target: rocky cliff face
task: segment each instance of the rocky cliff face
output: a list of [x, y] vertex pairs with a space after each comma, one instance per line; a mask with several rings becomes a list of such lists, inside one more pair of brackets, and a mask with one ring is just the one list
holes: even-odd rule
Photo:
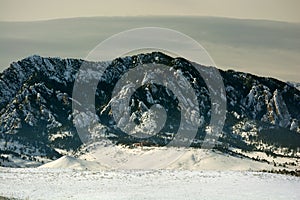
[[[75, 128], [74, 123], [84, 124], [90, 116], [84, 114], [82, 118], [73, 117], [81, 113], [72, 113], [72, 104], [77, 100], [72, 98], [73, 87], [77, 72], [84, 61], [73, 59], [45, 58], [38, 56], [32, 56], [14, 63], [0, 75], [0, 142], [1, 166], [28, 166], [37, 165], [78, 149], [82, 143]], [[298, 157], [300, 150], [300, 91], [291, 85], [272, 78], [259, 77], [249, 74], [233, 71], [225, 71], [219, 70], [225, 86], [227, 103], [227, 111], [225, 125], [216, 147], [224, 151], [233, 151], [237, 149], [245, 151], [259, 151], [266, 152], [279, 156]], [[117, 127], [121, 120], [115, 120], [111, 112], [112, 96], [112, 91], [120, 78], [131, 68], [135, 68], [139, 64], [163, 64], [184, 75], [195, 91], [199, 105], [199, 119], [202, 125], [197, 134], [192, 146], [201, 147], [201, 141], [208, 131], [211, 105], [210, 94], [204, 81], [198, 73], [192, 70], [190, 62], [182, 58], [173, 58], [158, 52], [148, 53], [130, 57], [118, 58], [110, 62], [93, 62], [94, 70], [90, 74], [96, 73], [104, 67], [108, 66], [103, 77], [99, 81], [95, 97], [97, 117], [103, 131], [92, 126], [88, 129], [95, 135], [100, 135], [120, 143], [129, 144], [138, 140], [129, 136]], [[157, 84], [146, 83], [131, 96], [130, 113], [130, 118], [137, 125], [136, 130], [154, 130], [150, 127], [156, 127], [155, 120], [155, 114], [149, 107], [158, 105], [166, 110], [166, 122], [158, 134], [150, 131], [152, 135], [147, 140], [147, 145], [164, 145], [172, 140], [178, 129], [181, 108], [173, 92]], [[145, 81], [152, 74], [144, 74]], [[189, 125], [185, 124], [185, 130], [189, 132]]]

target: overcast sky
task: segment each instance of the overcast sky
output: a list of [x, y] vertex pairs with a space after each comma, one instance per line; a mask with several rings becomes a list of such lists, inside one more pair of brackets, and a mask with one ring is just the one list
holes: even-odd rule
[[60, 18], [82, 17], [93, 16], [122, 16], [157, 15], [185, 15], [210, 16], [255, 19], [263, 19], [283, 21], [294, 22], [300, 22], [300, 11], [299, 13], [300, 4], [300, 0], [213, 0], [125, 0], [51, 0], [0, 0], [0, 21], [27, 21]]

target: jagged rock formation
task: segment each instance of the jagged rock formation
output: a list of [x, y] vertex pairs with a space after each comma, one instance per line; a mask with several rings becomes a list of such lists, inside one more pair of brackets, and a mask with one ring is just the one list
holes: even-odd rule
[[[31, 56], [20, 61], [12, 63], [10, 67], [0, 75], [0, 142], [1, 166], [27, 166], [38, 165], [78, 149], [82, 143], [78, 136], [72, 111], [72, 103], [77, 100], [72, 99], [72, 91], [77, 72], [84, 61], [75, 59], [45, 58], [38, 56]], [[290, 156], [298, 156], [300, 145], [300, 91], [291, 85], [272, 78], [266, 78], [240, 72], [219, 70], [225, 84], [227, 103], [227, 112], [225, 125], [220, 139], [217, 148], [226, 151], [232, 147], [246, 151], [264, 151], [275, 155]], [[90, 62], [95, 68], [91, 75], [101, 69], [104, 65], [108, 67], [103, 77], [99, 82], [95, 97], [96, 101], [96, 110], [101, 126], [101, 133], [93, 127], [89, 128], [94, 135], [101, 134], [119, 143], [125, 143], [136, 142], [133, 137], [129, 137], [116, 126], [119, 122], [115, 122], [111, 112], [111, 93], [116, 83], [125, 72], [139, 64], [145, 64], [154, 63], [163, 64], [182, 73], [191, 84], [196, 93], [199, 104], [200, 120], [203, 126], [199, 130], [192, 146], [199, 147], [206, 133], [210, 117], [210, 96], [204, 81], [191, 67], [190, 62], [182, 58], [173, 58], [158, 52], [148, 53], [130, 57], [118, 58], [110, 62]], [[131, 100], [131, 118], [141, 130], [156, 126], [151, 120], [155, 114], [148, 110], [153, 104], [159, 104], [167, 110], [166, 124], [158, 135], [154, 135], [148, 141], [149, 145], [154, 144], [162, 145], [171, 140], [178, 129], [178, 120], [180, 116], [180, 109], [178, 105], [178, 100], [171, 91], [157, 84], [145, 84], [134, 93]], [[88, 122], [88, 115], [84, 115], [80, 123]], [[145, 74], [145, 79], [150, 75]]]

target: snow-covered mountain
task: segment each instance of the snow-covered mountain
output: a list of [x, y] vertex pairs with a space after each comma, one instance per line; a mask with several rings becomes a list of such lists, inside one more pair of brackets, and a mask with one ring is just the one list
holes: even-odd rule
[[[81, 142], [74, 124], [78, 122], [72, 113], [72, 104], [77, 100], [72, 98], [72, 92], [76, 75], [81, 65], [86, 61], [74, 59], [48, 58], [37, 56], [31, 56], [20, 61], [12, 63], [10, 67], [0, 75], [0, 162], [2, 166], [22, 167], [27, 166], [37, 166], [66, 155], [89, 149]], [[300, 153], [300, 91], [291, 85], [272, 78], [266, 78], [240, 72], [219, 70], [226, 88], [227, 111], [225, 124], [216, 149], [236, 156], [247, 157], [272, 163], [272, 159], [267, 159], [261, 154], [278, 158], [289, 158], [293, 161], [279, 164], [292, 166], [298, 164]], [[192, 146], [200, 147], [209, 127], [211, 105], [209, 91], [204, 81], [198, 73], [192, 70], [190, 62], [183, 58], [174, 58], [159, 52], [135, 55], [116, 59], [110, 62], [86, 62], [93, 66], [89, 75], [97, 74], [99, 70], [107, 67], [104, 75], [99, 82], [95, 95], [96, 111], [101, 127], [101, 133], [91, 125], [89, 129], [93, 135], [110, 139], [115, 143], [129, 145], [141, 141], [126, 134], [116, 126], [117, 123], [111, 113], [111, 94], [115, 85], [124, 73], [140, 64], [163, 64], [183, 74], [193, 86], [199, 102], [199, 110], [203, 126], [198, 131]], [[145, 84], [132, 96], [131, 113], [134, 122], [141, 128], [152, 125], [148, 118], [153, 114], [148, 111], [153, 104], [159, 104], [167, 110], [166, 124], [160, 133], [143, 142], [147, 145], [163, 146], [174, 137], [180, 121], [180, 109], [178, 105], [178, 101], [170, 91], [156, 84]], [[200, 66], [205, 70], [205, 66]]]

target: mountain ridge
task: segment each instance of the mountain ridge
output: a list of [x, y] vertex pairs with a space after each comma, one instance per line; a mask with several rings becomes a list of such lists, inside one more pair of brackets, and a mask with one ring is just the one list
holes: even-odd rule
[[[189, 61], [182, 58], [173, 58], [159, 52], [146, 53], [116, 59], [108, 63], [100, 62], [90, 62], [79, 59], [46, 58], [35, 55], [14, 63], [0, 75], [0, 107], [1, 155], [2, 161], [0, 165], [22, 167], [14, 160], [22, 160], [26, 163], [38, 165], [65, 155], [64, 151], [70, 152], [77, 151], [82, 144], [74, 124], [74, 117], [72, 113], [72, 91], [75, 78], [80, 66], [85, 62], [92, 63], [98, 69], [105, 64], [109, 66], [106, 78], [98, 86], [96, 96], [101, 104], [95, 106], [101, 124], [105, 127], [105, 131], [100, 133], [101, 137], [105, 136], [118, 143], [128, 143], [129, 138], [123, 137], [121, 131], [114, 128], [114, 124], [110, 124], [112, 117], [107, 109], [101, 110], [108, 104], [110, 90], [104, 88], [114, 86], [109, 72], [118, 78], [128, 69], [135, 66], [136, 61], [143, 64], [148, 63], [160, 63], [184, 72], [189, 66]], [[256, 151], [277, 156], [296, 158], [300, 157], [299, 146], [300, 130], [299, 126], [300, 116], [300, 91], [284, 82], [271, 78], [266, 78], [231, 70], [225, 71], [219, 70], [225, 85], [227, 101], [227, 113], [226, 120], [222, 135], [216, 148], [231, 153], [245, 155], [236, 149], [244, 151]], [[204, 105], [203, 110], [205, 121], [209, 120], [209, 102], [209, 93], [201, 78], [195, 77], [198, 81], [199, 98]], [[141, 94], [137, 94], [133, 97], [138, 102], [143, 102], [146, 106], [146, 111], [151, 105]], [[202, 140], [206, 129], [198, 131], [197, 139]], [[142, 116], [138, 107], [133, 107], [133, 112], [138, 116]], [[160, 144], [160, 137], [150, 142]], [[170, 103], [166, 94], [164, 106]], [[153, 85], [146, 85], [142, 90], [148, 90]], [[163, 95], [163, 89], [159, 94], [152, 93], [151, 96]], [[194, 142], [191, 146], [198, 147], [201, 143]], [[186, 76], [197, 76], [186, 72]], [[163, 133], [161, 138], [169, 138]], [[172, 116], [169, 120], [176, 120]], [[166, 132], [174, 129], [166, 129]]]

